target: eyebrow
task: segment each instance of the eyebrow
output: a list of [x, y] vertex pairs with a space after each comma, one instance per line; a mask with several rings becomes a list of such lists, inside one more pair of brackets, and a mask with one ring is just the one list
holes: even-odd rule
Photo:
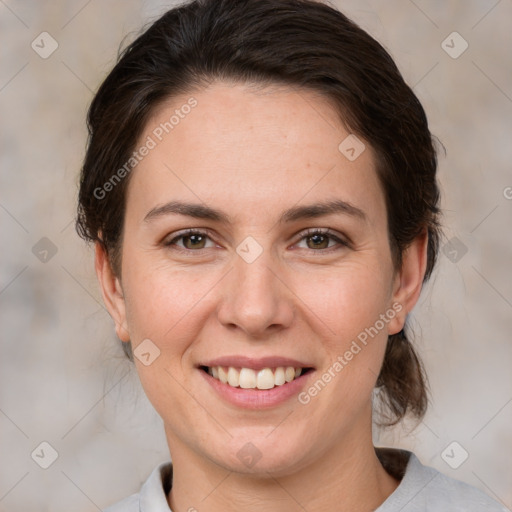
[[[358, 219], [367, 222], [368, 218], [364, 211], [348, 202], [341, 200], [334, 200], [302, 206], [296, 206], [286, 210], [282, 214], [279, 219], [278, 223], [288, 223], [303, 219], [315, 218], [335, 214], [344, 214]], [[158, 218], [173, 214], [183, 215], [199, 219], [215, 221], [227, 224], [232, 224], [231, 217], [220, 210], [207, 206], [201, 204], [178, 201], [171, 201], [163, 205], [158, 206], [150, 210], [144, 218], [144, 222], [149, 222]]]

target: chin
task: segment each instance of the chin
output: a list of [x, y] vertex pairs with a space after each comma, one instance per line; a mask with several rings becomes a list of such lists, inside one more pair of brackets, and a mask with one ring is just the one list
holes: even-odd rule
[[252, 475], [256, 477], [268, 477], [269, 472], [273, 476], [284, 476], [297, 470], [304, 455], [302, 443], [293, 444], [289, 438], [285, 444], [282, 437], [277, 437], [271, 441], [268, 437], [268, 432], [259, 436], [244, 436], [243, 440], [239, 439], [232, 439], [228, 445], [224, 444], [216, 454], [210, 459], [226, 470], [241, 474]]

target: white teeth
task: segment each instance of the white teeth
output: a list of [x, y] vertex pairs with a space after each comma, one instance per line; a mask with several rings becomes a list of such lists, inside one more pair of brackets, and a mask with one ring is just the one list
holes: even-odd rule
[[227, 373], [223, 367], [217, 367], [218, 375], [218, 381], [219, 379], [222, 383], [226, 383], [228, 382], [228, 378]]
[[227, 375], [228, 380], [228, 384], [233, 387], [238, 387], [239, 385], [239, 373], [235, 368], [231, 367], [229, 367]]
[[285, 384], [286, 381], [285, 376], [285, 371], [283, 367], [277, 367], [275, 371], [274, 376], [275, 384], [276, 386]]
[[272, 389], [275, 384], [274, 374], [270, 368], [264, 368], [258, 372], [257, 378], [257, 382], [256, 387], [259, 389]]
[[269, 368], [265, 368], [258, 371], [248, 368], [244, 368], [238, 369], [234, 367], [225, 368], [221, 366], [215, 367], [208, 367], [208, 372], [211, 376], [220, 381], [233, 387], [239, 387], [243, 389], [258, 389], [262, 390], [271, 389], [276, 386], [280, 386], [284, 384], [292, 381], [300, 376], [302, 372], [302, 368], [286, 367], [278, 367], [274, 369]]
[[285, 378], [286, 382], [291, 382], [295, 377], [295, 369], [292, 367], [286, 367], [285, 372]]
[[239, 386], [242, 388], [247, 389], [256, 388], [256, 373], [254, 370], [247, 368], [242, 368], [239, 373]]

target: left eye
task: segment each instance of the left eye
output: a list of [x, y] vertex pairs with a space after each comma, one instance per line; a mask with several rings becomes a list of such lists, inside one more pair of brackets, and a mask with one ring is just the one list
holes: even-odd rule
[[[316, 250], [321, 250], [330, 249], [337, 244], [343, 246], [347, 246], [348, 244], [328, 230], [312, 229], [303, 234], [298, 243], [306, 240], [307, 249]], [[213, 243], [209, 247], [215, 246], [208, 233], [195, 230], [189, 230], [178, 235], [168, 242], [165, 242], [165, 246], [169, 247], [174, 245], [183, 250], [199, 250], [207, 248], [205, 245], [208, 239]], [[330, 242], [336, 242], [331, 245]], [[181, 245], [177, 242], [182, 242]]]
[[299, 241], [305, 240], [307, 245], [307, 249], [329, 249], [333, 246], [328, 244], [331, 241], [337, 242], [338, 244], [344, 246], [348, 244], [338, 237], [333, 234], [328, 230], [324, 230], [314, 229], [316, 230], [311, 230], [305, 233]]
[[165, 243], [165, 246], [178, 245], [176, 241], [183, 240], [183, 246], [180, 248], [189, 249], [203, 249], [205, 241], [210, 238], [206, 233], [198, 231], [190, 230], [177, 236], [168, 242]]

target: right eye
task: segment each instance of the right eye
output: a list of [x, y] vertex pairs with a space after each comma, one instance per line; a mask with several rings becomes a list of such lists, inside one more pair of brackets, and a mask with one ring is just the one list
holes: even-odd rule
[[[186, 251], [192, 251], [204, 249], [209, 248], [204, 245], [206, 241], [210, 239], [208, 233], [201, 231], [193, 229], [188, 229], [177, 234], [170, 240], [163, 243], [167, 247], [177, 246], [179, 250]], [[182, 241], [182, 246], [179, 245], [178, 241]]]

